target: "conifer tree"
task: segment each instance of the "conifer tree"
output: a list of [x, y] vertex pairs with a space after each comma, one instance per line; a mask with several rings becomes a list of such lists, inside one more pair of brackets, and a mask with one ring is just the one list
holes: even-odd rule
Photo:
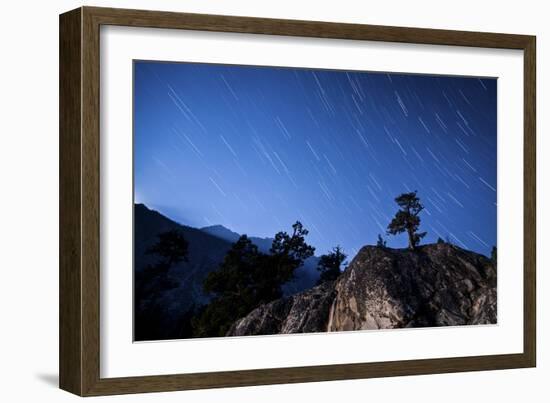
[[408, 238], [408, 245], [409, 249], [414, 250], [419, 244], [421, 240], [426, 234], [426, 232], [417, 232], [421, 222], [419, 215], [424, 208], [417, 196], [417, 191], [408, 193], [404, 193], [395, 198], [395, 202], [399, 205], [399, 209], [388, 226], [387, 230], [388, 234], [395, 235], [403, 232], [407, 232]]

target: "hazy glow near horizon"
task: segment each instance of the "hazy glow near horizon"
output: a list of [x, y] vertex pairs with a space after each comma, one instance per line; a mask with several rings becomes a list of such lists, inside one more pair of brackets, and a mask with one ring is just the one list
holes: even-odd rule
[[[134, 153], [135, 199], [179, 222], [196, 227], [220, 224], [236, 232], [267, 238], [300, 220], [310, 232], [307, 240], [317, 248], [317, 256], [340, 244], [349, 255], [354, 255], [363, 245], [375, 243], [378, 234], [385, 235], [386, 227], [397, 208], [393, 199], [400, 193], [416, 190], [426, 208], [422, 215], [422, 230], [427, 231], [426, 244], [444, 237], [465, 248], [487, 254], [496, 242], [496, 144], [497, 140], [496, 111], [497, 79], [430, 76], [179, 63], [135, 62], [134, 115]], [[406, 236], [387, 237], [388, 247], [406, 246]]]

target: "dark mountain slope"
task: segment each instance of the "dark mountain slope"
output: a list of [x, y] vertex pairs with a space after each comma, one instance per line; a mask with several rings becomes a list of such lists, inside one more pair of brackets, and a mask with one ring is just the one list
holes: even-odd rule
[[[136, 321], [136, 338], [141, 339], [171, 339], [180, 337], [182, 321], [189, 309], [205, 303], [209, 300], [202, 290], [202, 285], [209, 272], [216, 270], [231, 246], [230, 242], [206, 233], [194, 228], [178, 224], [155, 211], [148, 209], [144, 204], [136, 204], [134, 210], [134, 226], [135, 230], [134, 255], [136, 281], [142, 277], [138, 276], [148, 265], [157, 263], [155, 256], [146, 253], [149, 248], [158, 241], [158, 234], [171, 230], [179, 230], [189, 244], [187, 262], [181, 262], [169, 269], [168, 276], [175, 287], [160, 290], [147, 299], [135, 301]], [[140, 312], [153, 304], [156, 308], [154, 314], [154, 323], [139, 324]]]
[[[147, 249], [158, 240], [157, 236], [160, 233], [175, 229], [180, 231], [189, 243], [189, 260], [193, 269], [197, 266], [209, 268], [211, 264], [218, 265], [223, 258], [233, 242], [209, 234], [195, 228], [179, 224], [171, 220], [154, 210], [149, 209], [143, 204], [136, 204], [134, 210], [135, 236], [134, 241], [136, 270], [141, 270], [149, 263], [154, 263], [154, 257], [150, 255], [146, 254]], [[189, 269], [188, 265], [181, 263]]]
[[[216, 226], [199, 229], [176, 223], [158, 212], [150, 209], [143, 204], [135, 204], [134, 209], [134, 255], [136, 282], [145, 277], [140, 275], [147, 266], [157, 263], [155, 256], [147, 254], [147, 250], [158, 241], [158, 234], [172, 230], [178, 230], [189, 243], [187, 262], [181, 262], [169, 269], [168, 276], [172, 286], [152, 293], [150, 297], [135, 301], [136, 321], [140, 318], [139, 312], [154, 306], [154, 323], [147, 322], [145, 332], [136, 332], [137, 338], [143, 340], [180, 338], [182, 325], [191, 308], [196, 308], [208, 302], [208, 297], [202, 292], [202, 285], [208, 273], [217, 269], [234, 241], [238, 239], [240, 235], [222, 226]], [[319, 277], [316, 269], [317, 257], [308, 259], [307, 264], [296, 270], [296, 277], [284, 286], [285, 296], [312, 287]], [[251, 237], [261, 251], [267, 251], [271, 245], [272, 239]], [[136, 329], [141, 324], [136, 323]]]

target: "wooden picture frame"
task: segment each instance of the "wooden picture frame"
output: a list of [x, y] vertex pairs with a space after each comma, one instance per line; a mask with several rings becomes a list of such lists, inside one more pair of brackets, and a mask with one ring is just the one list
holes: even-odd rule
[[[60, 307], [60, 388], [81, 396], [102, 395], [320, 381], [532, 367], [536, 365], [536, 303], [535, 284], [536, 250], [536, 162], [535, 133], [536, 83], [535, 74], [536, 48], [534, 36], [319, 22], [240, 17], [83, 7], [60, 15]], [[99, 258], [100, 230], [99, 113], [100, 109], [99, 80], [100, 29], [101, 25], [108, 25], [327, 38], [524, 50], [524, 56], [524, 269], [524, 302], [523, 353], [497, 355], [283, 368], [116, 378], [100, 378], [100, 371]]]

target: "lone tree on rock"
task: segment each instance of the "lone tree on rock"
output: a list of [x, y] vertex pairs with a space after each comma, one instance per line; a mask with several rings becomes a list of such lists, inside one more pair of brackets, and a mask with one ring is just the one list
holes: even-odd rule
[[409, 249], [414, 250], [419, 244], [421, 240], [426, 234], [426, 232], [417, 232], [421, 222], [419, 215], [424, 208], [417, 196], [417, 191], [408, 193], [404, 193], [395, 198], [396, 203], [398, 204], [400, 208], [396, 213], [394, 217], [388, 226], [387, 231], [388, 234], [394, 235], [407, 231], [409, 242]]
[[332, 251], [327, 254], [321, 256], [318, 265], [317, 269], [320, 273], [320, 277], [317, 284], [321, 284], [328, 281], [332, 281], [337, 279], [341, 272], [341, 266], [346, 264], [345, 260], [347, 256], [343, 251], [343, 250], [340, 246], [336, 246]]
[[381, 248], [385, 248], [386, 246], [386, 240], [382, 238], [381, 234], [378, 234], [378, 236], [376, 246]]
[[491, 260], [496, 266], [497, 260], [497, 247], [495, 246], [493, 246], [491, 250]]

